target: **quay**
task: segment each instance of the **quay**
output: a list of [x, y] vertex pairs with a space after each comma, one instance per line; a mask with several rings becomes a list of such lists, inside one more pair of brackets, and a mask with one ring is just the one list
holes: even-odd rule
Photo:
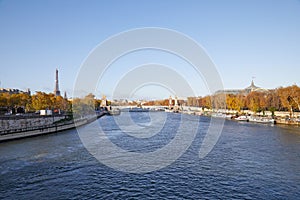
[[[263, 120], [270, 119], [274, 119], [274, 124], [291, 125], [300, 126], [300, 114], [299, 112], [295, 112], [293, 117], [290, 117], [290, 113], [289, 112], [281, 111], [275, 111], [273, 117], [271, 112], [269, 111], [262, 112], [258, 113], [254, 113], [253, 111], [245, 110], [241, 111], [222, 109], [208, 109], [204, 108], [204, 109], [197, 107], [183, 107], [183, 109], [179, 111], [179, 112], [187, 114], [202, 115], [200, 116], [216, 117], [228, 119], [228, 120], [233, 119], [239, 116], [247, 116], [250, 118], [260, 118]], [[255, 120], [250, 120], [251, 122], [255, 122]]]
[[[50, 134], [72, 129], [88, 124], [103, 116], [107, 114], [106, 112], [96, 112], [96, 114], [94, 115], [86, 116], [79, 119], [69, 120], [61, 122], [59, 121], [52, 121], [52, 123], [50, 123], [43, 125], [28, 127], [25, 128], [20, 126], [20, 127], [12, 129], [1, 130], [0, 133], [0, 142], [11, 140], [19, 139], [23, 138], [36, 136]], [[55, 119], [53, 118], [55, 117], [34, 117], [30, 117], [28, 118], [38, 119], [41, 123], [40, 124], [44, 123], [51, 118]], [[28, 119], [23, 117], [19, 119], [5, 119], [7, 120], [11, 120], [8, 122], [16, 123], [16, 121], [20, 120], [24, 120]]]
[[[298, 112], [294, 112], [294, 116], [290, 117], [290, 113], [285, 111], [276, 111], [274, 112], [274, 116], [272, 116], [272, 112], [268, 111], [258, 113], [254, 113], [253, 111], [248, 110], [236, 111], [238, 110], [218, 109], [210, 109], [199, 107], [185, 106], [181, 106], [176, 109], [170, 109], [170, 106], [143, 106], [143, 109], [151, 111], [161, 111], [179, 113], [193, 115], [212, 117], [223, 118], [230, 120], [242, 115], [249, 116], [250, 116], [255, 119], [255, 118], [259, 118], [263, 120], [268, 119], [273, 119], [274, 117], [274, 124], [276, 124], [300, 126], [300, 113]], [[122, 110], [122, 112], [125, 112], [133, 108], [130, 106], [113, 106], [116, 108]], [[250, 121], [253, 122], [260, 123], [259, 120], [254, 120]]]

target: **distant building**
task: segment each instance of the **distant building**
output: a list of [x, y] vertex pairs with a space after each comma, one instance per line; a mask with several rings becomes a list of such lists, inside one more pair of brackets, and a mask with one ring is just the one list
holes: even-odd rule
[[56, 68], [56, 74], [55, 83], [55, 87], [54, 92], [55, 96], [61, 96], [59, 88], [58, 74], [58, 70]]
[[178, 111], [179, 110], [181, 106], [185, 106], [187, 101], [186, 101], [182, 98], [183, 99], [179, 99], [176, 95], [174, 99], [173, 99], [171, 95], [168, 100], [169, 104], [168, 106], [170, 111], [171, 109], [176, 110]]
[[262, 92], [269, 91], [269, 90], [259, 87], [255, 85], [253, 79], [250, 86], [249, 86], [244, 89], [233, 89], [219, 90], [214, 93], [217, 94], [231, 94], [235, 95], [240, 94], [246, 95], [250, 93], [255, 91], [260, 92]]
[[107, 100], [105, 95], [103, 95], [101, 101], [100, 107], [104, 107], [103, 108], [107, 106], [108, 106]]
[[66, 99], [68, 99], [66, 91], [64, 93], [64, 99], [68, 100]]
[[173, 102], [172, 97], [171, 95], [169, 98], [169, 109], [171, 110], [173, 106]]
[[31, 95], [31, 93], [30, 89], [28, 89], [25, 91], [23, 91], [18, 89], [4, 88], [0, 88], [0, 93], [4, 93], [15, 94], [27, 94]]

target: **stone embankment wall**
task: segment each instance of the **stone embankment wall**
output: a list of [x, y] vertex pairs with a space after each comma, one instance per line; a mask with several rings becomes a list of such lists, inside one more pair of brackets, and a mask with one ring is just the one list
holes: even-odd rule
[[[209, 109], [198, 107], [190, 107], [184, 106], [183, 109], [185, 110], [189, 110], [201, 112], [218, 112], [230, 114], [235, 114], [239, 112], [236, 110], [217, 109]], [[290, 114], [290, 112], [280, 111], [275, 111], [274, 115], [278, 117], [280, 117], [284, 118], [289, 116]], [[243, 110], [242, 113], [252, 115], [263, 115], [263, 112], [257, 113], [252, 112], [254, 111], [247, 110]], [[296, 118], [300, 117], [300, 112], [294, 112], [293, 115], [294, 113], [293, 117]], [[269, 111], [265, 111], [264, 114], [267, 116], [271, 116], [272, 114], [273, 113]]]
[[[0, 134], [0, 142], [17, 139], [35, 136], [53, 133], [57, 133], [57, 132], [75, 128], [75, 124], [73, 123], [62, 123], [64, 124], [59, 124], [51, 125], [47, 127], [36, 129], [28, 130], [24, 131]], [[86, 119], [81, 119], [76, 121], [76, 127], [78, 127], [84, 125], [88, 123], [88, 120]]]
[[26, 129], [30, 128], [46, 126], [51, 125], [55, 122], [65, 118], [64, 116], [50, 116], [52, 117], [47, 116], [47, 117], [38, 116], [36, 117], [14, 117], [4, 118], [0, 119], [0, 131], [5, 131], [19, 129]]

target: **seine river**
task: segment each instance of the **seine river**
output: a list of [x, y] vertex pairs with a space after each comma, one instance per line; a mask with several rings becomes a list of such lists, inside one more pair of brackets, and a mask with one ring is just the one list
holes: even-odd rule
[[[195, 138], [190, 146], [176, 161], [161, 169], [146, 173], [128, 173], [106, 166], [93, 157], [85, 147], [75, 129], [59, 133], [36, 137], [0, 143], [0, 199], [300, 199], [300, 127], [295, 127], [266, 125], [225, 121], [223, 131], [213, 150], [203, 159], [199, 159], [199, 150], [210, 123], [210, 118], [188, 115], [185, 120], [189, 127], [193, 127], [199, 122]], [[154, 136], [146, 138], [137, 138], [123, 133], [111, 116], [105, 116], [92, 123], [80, 128], [88, 134], [96, 126], [100, 125], [113, 143], [118, 143], [118, 147], [134, 152], [150, 152], [158, 149], [170, 143], [181, 121], [181, 114], [156, 112], [152, 115], [157, 119], [167, 115], [167, 119], [161, 132]], [[132, 120], [140, 126], [146, 126], [150, 121], [149, 113], [130, 113]], [[121, 124], [127, 131], [132, 129], [125, 124]]]

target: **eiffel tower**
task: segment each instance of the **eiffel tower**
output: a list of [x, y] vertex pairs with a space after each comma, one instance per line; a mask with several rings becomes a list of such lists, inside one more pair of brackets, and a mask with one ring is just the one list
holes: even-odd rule
[[54, 92], [55, 96], [61, 96], [59, 88], [58, 75], [58, 71], [56, 68], [56, 72], [55, 87]]

